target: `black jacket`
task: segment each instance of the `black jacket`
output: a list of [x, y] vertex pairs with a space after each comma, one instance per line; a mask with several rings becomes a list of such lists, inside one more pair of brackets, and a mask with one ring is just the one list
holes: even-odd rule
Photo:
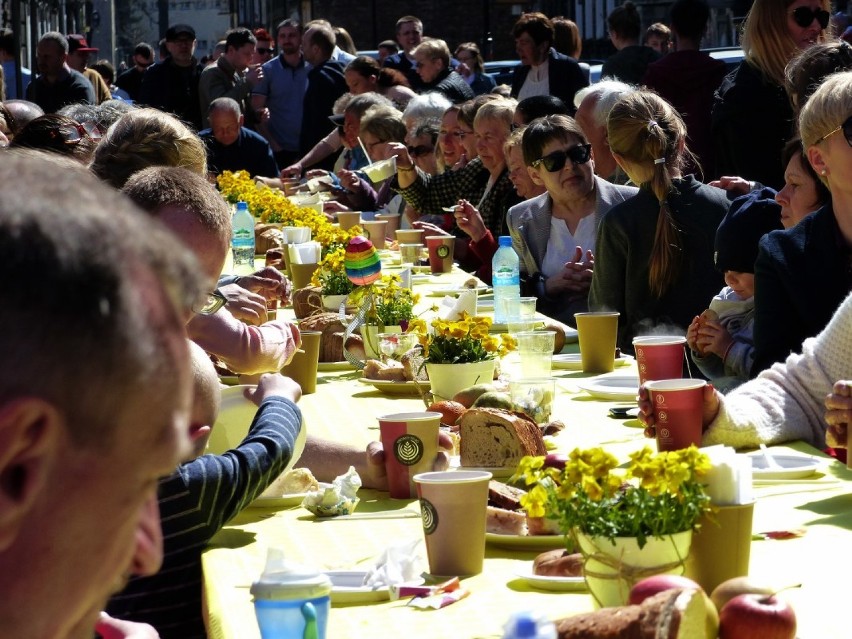
[[[548, 71], [550, 94], [559, 98], [566, 104], [572, 113], [575, 111], [573, 100], [575, 93], [580, 89], [588, 86], [589, 82], [576, 60], [558, 52], [551, 47], [549, 54]], [[530, 66], [518, 64], [513, 73], [511, 95], [517, 97], [530, 71]]]
[[202, 67], [194, 61], [191, 67], [179, 67], [169, 58], [152, 66], [143, 75], [138, 100], [141, 104], [172, 113], [196, 130], [201, 129], [201, 114], [198, 89]]
[[303, 156], [335, 127], [328, 118], [332, 115], [332, 109], [334, 102], [348, 90], [344, 74], [344, 65], [334, 60], [329, 60], [312, 68], [308, 73], [308, 87], [304, 95], [302, 125], [300, 140], [300, 151]]
[[446, 70], [440, 74], [436, 80], [423, 88], [422, 93], [432, 92], [436, 92], [440, 93], [446, 97], [454, 104], [459, 104], [475, 97], [473, 90], [467, 83], [461, 75], [454, 71]]

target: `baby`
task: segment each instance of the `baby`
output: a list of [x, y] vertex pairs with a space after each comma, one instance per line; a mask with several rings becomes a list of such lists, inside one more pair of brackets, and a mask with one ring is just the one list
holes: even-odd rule
[[718, 227], [715, 242], [715, 267], [724, 274], [726, 285], [713, 299], [708, 309], [694, 318], [687, 331], [687, 342], [692, 352], [692, 359], [704, 375], [708, 377], [720, 391], [727, 391], [748, 380], [754, 357], [753, 329], [754, 315], [754, 263], [757, 257], [759, 240], [764, 234], [781, 227], [776, 208], [763, 206], [759, 200], [740, 207], [733, 206]]

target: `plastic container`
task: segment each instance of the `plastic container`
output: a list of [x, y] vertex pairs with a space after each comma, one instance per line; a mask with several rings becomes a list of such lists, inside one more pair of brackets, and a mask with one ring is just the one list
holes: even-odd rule
[[246, 202], [238, 202], [232, 221], [232, 245], [234, 274], [249, 274], [254, 272], [255, 244], [255, 221], [249, 210]]
[[512, 246], [511, 236], [499, 236], [499, 247], [492, 260], [492, 282], [494, 294], [494, 324], [508, 324], [520, 311], [520, 273], [519, 258]]
[[522, 611], [512, 615], [506, 624], [504, 630], [503, 639], [557, 639], [557, 634], [555, 624], [539, 615], [526, 611]]

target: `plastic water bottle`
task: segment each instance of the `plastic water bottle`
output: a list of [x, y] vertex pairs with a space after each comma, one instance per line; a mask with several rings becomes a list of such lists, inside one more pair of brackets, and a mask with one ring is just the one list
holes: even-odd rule
[[503, 639], [556, 639], [557, 634], [555, 625], [549, 621], [528, 611], [514, 613], [505, 625]]
[[511, 236], [499, 236], [499, 247], [492, 260], [492, 280], [494, 295], [494, 324], [506, 324], [519, 314], [520, 296], [519, 258], [512, 246]]
[[232, 222], [232, 245], [234, 274], [249, 274], [254, 272], [255, 242], [254, 219], [248, 209], [247, 203], [242, 201], [237, 203]]

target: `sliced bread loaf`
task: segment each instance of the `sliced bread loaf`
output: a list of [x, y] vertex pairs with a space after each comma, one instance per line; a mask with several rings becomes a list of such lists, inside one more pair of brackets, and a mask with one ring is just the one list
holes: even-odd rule
[[547, 454], [540, 428], [525, 415], [500, 409], [486, 408], [472, 408], [464, 413], [459, 420], [460, 448], [460, 462], [462, 467], [480, 467], [487, 468], [516, 467], [522, 457], [529, 455], [538, 456]]

